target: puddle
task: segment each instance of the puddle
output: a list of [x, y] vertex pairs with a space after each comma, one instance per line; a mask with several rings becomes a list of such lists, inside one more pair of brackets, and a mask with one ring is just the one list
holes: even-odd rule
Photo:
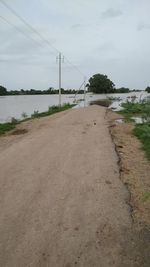
[[132, 117], [132, 118], [135, 122], [137, 124], [141, 124], [145, 122], [146, 122], [146, 120], [140, 117]]
[[[137, 124], [142, 124], [148, 121], [146, 121], [146, 120], [140, 117], [131, 117], [132, 120]], [[121, 124], [125, 123], [124, 119], [116, 119], [115, 122], [119, 123], [117, 124]]]
[[123, 110], [123, 108], [121, 106], [120, 101], [115, 101], [108, 107], [111, 109], [117, 111]]
[[119, 124], [123, 124], [124, 123], [124, 119], [118, 119], [114, 121], [117, 122]]

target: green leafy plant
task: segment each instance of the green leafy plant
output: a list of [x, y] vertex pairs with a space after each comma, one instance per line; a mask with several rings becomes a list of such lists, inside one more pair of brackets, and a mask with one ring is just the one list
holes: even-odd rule
[[38, 111], [35, 110], [33, 114], [32, 113], [31, 118], [37, 118], [39, 115], [39, 111], [37, 110]]
[[17, 124], [18, 122], [18, 120], [14, 117], [11, 118], [11, 123], [13, 124]]
[[28, 116], [26, 112], [23, 112], [22, 114], [22, 118], [26, 119]]
[[[31, 118], [26, 118], [21, 121], [16, 120], [18, 119], [12, 118], [11, 122], [7, 123], [1, 123], [0, 126], [0, 135], [3, 134], [7, 133], [6, 132], [11, 130], [15, 128], [17, 124], [25, 121], [28, 120], [32, 119], [37, 118], [48, 116], [53, 114], [59, 112], [69, 109], [75, 106], [75, 104], [71, 104], [67, 103], [61, 106], [62, 107], [57, 106], [53, 106], [48, 108], [48, 111], [43, 112], [39, 113], [39, 111], [34, 111], [34, 112], [31, 116]], [[24, 114], [25, 116], [27, 115], [25, 114]]]
[[143, 148], [145, 151], [148, 159], [150, 160], [150, 123], [142, 123], [144, 124], [140, 124], [136, 125], [133, 131], [134, 135], [138, 137], [138, 139], [142, 142]]
[[4, 123], [0, 124], [0, 135], [4, 134], [8, 131], [13, 130], [16, 126], [16, 124], [12, 123], [8, 122], [10, 123]]
[[131, 121], [133, 116], [135, 117], [137, 116], [142, 118], [143, 119], [143, 123], [139, 124], [136, 124], [134, 129], [133, 132], [136, 137], [141, 141], [142, 145], [142, 147], [146, 153], [148, 159], [150, 160], [150, 103], [149, 99], [145, 99], [138, 102], [127, 101], [124, 103], [122, 103], [123, 110], [119, 111], [118, 113], [123, 115], [125, 117], [125, 121]]

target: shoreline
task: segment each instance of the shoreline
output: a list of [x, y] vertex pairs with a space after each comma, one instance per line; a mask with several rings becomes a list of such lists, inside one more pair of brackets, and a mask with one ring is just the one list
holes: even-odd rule
[[33, 119], [45, 117], [50, 116], [57, 113], [62, 112], [69, 109], [73, 108], [76, 104], [72, 104], [66, 103], [59, 107], [60, 106], [53, 106], [49, 107], [47, 111], [42, 112], [34, 111], [34, 112], [30, 117], [26, 117], [26, 113], [24, 113], [24, 119], [20, 120], [16, 119], [17, 118], [12, 117], [12, 122], [0, 123], [0, 136], [3, 135], [4, 135], [8, 132], [11, 132], [16, 129], [17, 125], [19, 125], [27, 121], [33, 120]]

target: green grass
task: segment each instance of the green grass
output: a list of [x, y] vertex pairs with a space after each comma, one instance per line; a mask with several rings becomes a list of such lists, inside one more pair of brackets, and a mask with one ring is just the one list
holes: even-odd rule
[[147, 191], [149, 192], [145, 192], [143, 195], [143, 199], [142, 197], [143, 202], [149, 201], [150, 199], [150, 191]]
[[125, 113], [138, 114], [144, 113], [146, 107], [146, 103], [138, 103], [128, 102], [124, 102], [126, 103], [122, 103], [122, 108], [123, 106], [124, 110]]
[[134, 129], [133, 132], [136, 137], [141, 141], [142, 145], [142, 147], [146, 153], [147, 158], [150, 160], [150, 101], [148, 100], [146, 100], [138, 103], [132, 102], [128, 102], [122, 103], [122, 106], [124, 109], [118, 112], [120, 114], [124, 116], [126, 122], [135, 121], [131, 118], [134, 116], [134, 117], [137, 116], [142, 118], [146, 121], [142, 124], [136, 124]]
[[[132, 118], [133, 114], [124, 112], [123, 110], [119, 111], [116, 112], [124, 117], [124, 121], [127, 122], [134, 122], [134, 120]], [[135, 115], [135, 114], [134, 113], [134, 115]]]
[[38, 111], [34, 111], [34, 112], [31, 116], [31, 118], [39, 118], [51, 115], [55, 113], [57, 113], [63, 111], [64, 111], [75, 106], [75, 104], [65, 104], [60, 107], [58, 106], [53, 106], [48, 108], [48, 111], [43, 112], [39, 113]]
[[16, 123], [10, 123], [12, 122], [8, 123], [2, 123], [4, 124], [0, 123], [0, 135], [4, 134], [9, 131], [14, 129], [16, 127]]
[[150, 122], [150, 101], [148, 100], [143, 100], [143, 101], [135, 103], [136, 102], [130, 102], [128, 101], [121, 104], [121, 105], [123, 108], [123, 110], [117, 112], [125, 117], [125, 121], [129, 122], [131, 121], [135, 121], [131, 118], [134, 116], [135, 117], [140, 117], [144, 119], [144, 121]]
[[123, 110], [122, 110], [117, 113], [124, 115], [128, 120], [133, 116], [139, 116], [144, 118], [148, 120], [150, 117], [150, 101], [146, 100], [148, 101], [138, 102], [139, 103], [132, 102], [126, 101], [128, 102], [122, 103]]
[[136, 137], [138, 137], [138, 139], [142, 142], [142, 146], [144, 150], [146, 153], [148, 159], [150, 160], [150, 123], [145, 123], [141, 124], [137, 124], [134, 129], [133, 132]]
[[62, 107], [57, 106], [53, 106], [48, 108], [48, 111], [43, 112], [39, 113], [38, 111], [34, 111], [34, 112], [31, 116], [30, 118], [25, 118], [22, 120], [18, 122], [15, 118], [12, 118], [12, 122], [4, 123], [0, 123], [0, 135], [5, 134], [5, 133], [14, 129], [15, 129], [16, 125], [19, 123], [27, 121], [35, 118], [39, 118], [52, 115], [52, 114], [67, 110], [68, 109], [69, 109], [76, 105], [74, 104], [70, 104], [68, 103], [61, 106]]

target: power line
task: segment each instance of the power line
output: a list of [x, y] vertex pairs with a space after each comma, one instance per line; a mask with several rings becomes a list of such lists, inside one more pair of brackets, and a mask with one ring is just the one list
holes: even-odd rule
[[[58, 52], [56, 53], [62, 53], [54, 46], [45, 38], [32, 26], [23, 18], [11, 7], [2, 0], [0, 0], [1, 3], [12, 13], [21, 21], [33, 32], [41, 38], [45, 43], [56, 51]], [[66, 60], [68, 63], [69, 64], [73, 66], [71, 67], [74, 67], [81, 75], [85, 76], [80, 70], [79, 68], [70, 62], [66, 56], [64, 56]]]
[[86, 75], [82, 73], [79, 68], [69, 61], [66, 57], [65, 55], [64, 57], [68, 63], [69, 64], [73, 67], [83, 76], [84, 76]]
[[14, 27], [16, 31], [20, 33], [26, 37], [30, 40], [31, 40], [43, 48], [43, 47], [40, 43], [36, 42], [36, 40], [31, 37], [23, 32], [22, 30], [15, 25], [9, 21], [4, 17], [0, 15], [0, 19], [1, 19], [5, 22], [11, 26], [13, 26]]
[[54, 50], [55, 48], [55, 51], [60, 52], [57, 48], [56, 48], [46, 39], [34, 28], [23, 18], [12, 8], [2, 0], [0, 0], [1, 3], [12, 13], [20, 20], [33, 32], [37, 35], [43, 40], [47, 43], [47, 45], [51, 46]]

